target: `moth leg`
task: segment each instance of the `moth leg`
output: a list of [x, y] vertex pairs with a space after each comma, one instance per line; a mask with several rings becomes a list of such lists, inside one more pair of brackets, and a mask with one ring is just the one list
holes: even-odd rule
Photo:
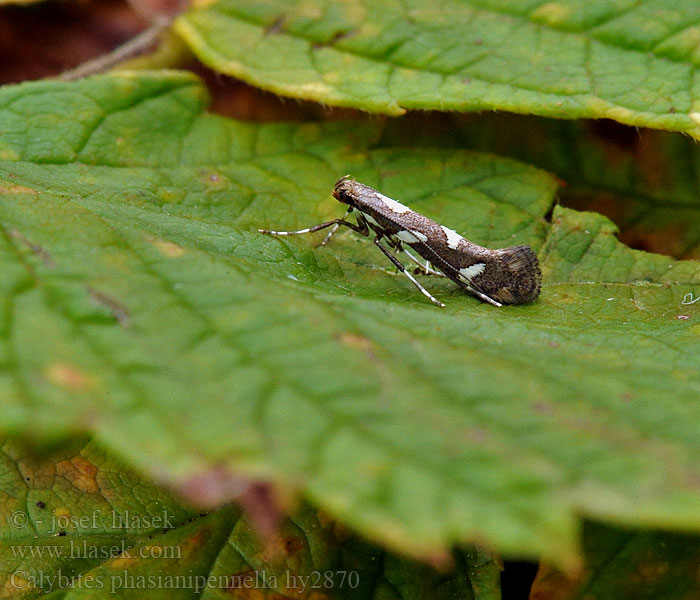
[[343, 219], [334, 219], [334, 220], [316, 225], [308, 228], [292, 231], [277, 231], [262, 229], [258, 229], [258, 232], [269, 235], [284, 236], [312, 233], [333, 226], [345, 226], [363, 235], [367, 236], [369, 232], [365, 222], [361, 225], [357, 225]]
[[404, 247], [403, 251], [408, 257], [412, 261], [416, 264], [423, 270], [426, 275], [432, 275], [442, 277], [447, 277], [444, 274], [432, 267], [432, 266], [429, 260], [427, 260], [423, 263]]
[[460, 285], [469, 292], [484, 301], [496, 307], [502, 307], [503, 305], [489, 296], [474, 287], [468, 283], [460, 282]]
[[[336, 223], [329, 232], [319, 246], [325, 246], [329, 241], [332, 236], [337, 230], [340, 226], [340, 224]], [[349, 207], [346, 211], [342, 218], [344, 221], [352, 211], [352, 207]]]
[[394, 256], [393, 256], [389, 250], [382, 245], [380, 241], [382, 236], [378, 235], [374, 238], [374, 242], [396, 267], [400, 271], [409, 278], [410, 281], [433, 303], [440, 307], [445, 307], [445, 305], [432, 296], [405, 268], [403, 264]]
[[443, 273], [435, 269], [430, 262], [431, 261], [426, 260], [425, 267], [426, 274], [435, 276], [440, 277], [445, 277], [447, 276]]
[[473, 294], [490, 304], [496, 307], [503, 307], [502, 303], [498, 302], [487, 295], [478, 290], [473, 288], [471, 285], [466, 288]]
[[[393, 249], [394, 255], [400, 252], [403, 252], [404, 250], [403, 246], [400, 240], [387, 236], [385, 236], [381, 239], [385, 239], [388, 245]], [[396, 267], [396, 273], [400, 272], [400, 268]]]

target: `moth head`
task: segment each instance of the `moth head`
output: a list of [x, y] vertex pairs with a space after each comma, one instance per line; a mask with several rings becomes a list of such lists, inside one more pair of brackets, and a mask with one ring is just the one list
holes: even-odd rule
[[348, 174], [336, 181], [332, 195], [340, 202], [351, 205], [353, 204], [352, 200], [353, 196], [353, 190], [356, 185], [356, 181]]
[[487, 269], [484, 279], [478, 281], [479, 288], [490, 297], [503, 304], [520, 304], [532, 302], [537, 298], [540, 292], [541, 276], [538, 259], [534, 251], [528, 246], [521, 245], [494, 251], [496, 259], [493, 264], [495, 269], [489, 277]]

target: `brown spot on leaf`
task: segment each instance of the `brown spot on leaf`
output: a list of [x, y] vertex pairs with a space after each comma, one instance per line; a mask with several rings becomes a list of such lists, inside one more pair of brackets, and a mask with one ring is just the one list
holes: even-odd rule
[[629, 403], [633, 398], [633, 394], [630, 392], [623, 392], [620, 396], [621, 401], [625, 403]]
[[199, 174], [205, 186], [210, 190], [221, 190], [229, 188], [230, 183], [229, 179], [223, 174], [217, 171], [210, 169], [200, 169]]
[[669, 571], [669, 564], [663, 560], [659, 562], [652, 562], [641, 564], [638, 569], [638, 572], [642, 580], [651, 583], [657, 581]]
[[324, 528], [333, 526], [335, 523], [335, 519], [328, 513], [324, 511], [319, 509], [316, 514], [318, 520], [322, 527]]
[[[25, 572], [17, 569], [11, 576], [2, 578], [6, 580], [0, 585], [0, 598], [19, 598], [36, 589], [36, 577], [29, 576], [29, 579], [22, 576]], [[44, 591], [35, 591], [35, 593], [41, 594]]]
[[56, 463], [56, 474], [72, 484], [77, 489], [86, 493], [95, 493], [99, 491], [99, 487], [97, 483], [96, 477], [98, 469], [94, 464], [81, 455], [77, 455], [71, 459], [62, 461]]
[[157, 249], [170, 258], [177, 258], [185, 254], [185, 249], [181, 246], [173, 242], [153, 237], [151, 237], [147, 240], [154, 245]]
[[[179, 542], [178, 545], [183, 561], [188, 558], [197, 556], [203, 546], [212, 536], [212, 530], [211, 526], [205, 525], [199, 528], [186, 538]], [[164, 533], [169, 530], [164, 530]]]
[[[232, 574], [233, 575], [227, 576], [227, 583], [224, 589], [228, 591], [234, 590], [249, 589], [255, 586], [256, 573], [255, 570], [249, 568]], [[241, 597], [239, 594], [236, 594], [237, 599]]]
[[283, 27], [286, 16], [281, 14], [277, 19], [265, 28], [264, 32], [266, 36], [271, 35], [275, 35], [283, 32]]
[[342, 40], [356, 35], [356, 30], [347, 30], [349, 31], [335, 33], [331, 38], [326, 41], [322, 42], [316, 42], [312, 44], [312, 49], [316, 50], [327, 47], [332, 47], [338, 42]]
[[305, 542], [298, 538], [289, 538], [284, 542], [285, 550], [287, 555], [292, 555], [296, 554], [300, 550], [305, 547]]
[[68, 363], [52, 363], [46, 369], [45, 374], [48, 380], [52, 383], [73, 392], [84, 392], [92, 390], [96, 387], [96, 379], [91, 375], [80, 369], [76, 366]]
[[541, 414], [552, 414], [554, 411], [554, 407], [551, 403], [544, 401], [540, 401], [533, 403], [532, 407], [535, 412]]
[[8, 234], [23, 246], [27, 248], [43, 262], [46, 267], [51, 269], [55, 268], [55, 264], [51, 256], [47, 250], [41, 246], [33, 242], [27, 238], [16, 229], [11, 229]]
[[87, 286], [87, 290], [90, 297], [94, 302], [107, 308], [121, 326], [128, 326], [130, 319], [130, 314], [126, 307], [111, 296], [90, 286]]
[[441, 572], [445, 573], [451, 570], [454, 565], [454, 560], [451, 552], [446, 549], [434, 549], [436, 550], [430, 551], [419, 557], [422, 560], [427, 563], [435, 569]]
[[133, 553], [125, 552], [117, 556], [108, 560], [104, 563], [105, 567], [109, 570], [114, 571], [133, 568], [133, 564], [136, 558]]
[[0, 182], [0, 194], [30, 194], [34, 195], [38, 194], [37, 190], [20, 185], [14, 184], [7, 184]]
[[489, 434], [485, 428], [479, 427], [470, 427], [466, 432], [465, 437], [471, 442], [475, 444], [482, 444], [489, 440]]
[[365, 352], [373, 355], [375, 347], [372, 341], [361, 335], [350, 332], [342, 332], [335, 336], [340, 343], [351, 348], [364, 351]]

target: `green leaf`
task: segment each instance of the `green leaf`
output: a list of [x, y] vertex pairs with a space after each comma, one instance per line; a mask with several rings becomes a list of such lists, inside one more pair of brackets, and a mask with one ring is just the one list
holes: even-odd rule
[[[41, 82], [0, 89], [0, 178], [2, 182], [0, 276], [3, 321], [0, 351], [3, 430], [44, 440], [74, 430], [88, 431], [131, 465], [173, 485], [200, 504], [214, 504], [232, 497], [228, 479], [246, 473], [297, 490], [346, 524], [402, 552], [435, 560], [446, 559], [448, 544], [477, 540], [508, 554], [543, 556], [568, 567], [577, 562], [578, 517], [586, 515], [628, 524], [700, 530], [697, 495], [700, 407], [695, 401], [700, 386], [697, 304], [682, 304], [700, 296], [699, 264], [630, 250], [617, 241], [613, 224], [599, 215], [557, 208], [547, 223], [556, 183], [547, 173], [510, 160], [461, 150], [370, 148], [379, 131], [356, 124], [255, 125], [202, 114], [206, 96], [195, 77], [176, 73], [122, 73], [73, 83]], [[496, 247], [525, 242], [539, 250], [545, 282], [537, 304], [499, 309], [479, 303], [448, 281], [425, 277], [422, 282], [448, 306], [443, 311], [431, 305], [364, 239], [347, 230], [319, 249], [313, 236], [278, 239], [256, 233], [256, 227], [297, 228], [339, 216], [343, 209], [328, 194], [336, 178], [348, 172], [480, 243]]]
[[447, 574], [387, 553], [356, 538], [326, 516], [304, 505], [282, 521], [273, 537], [262, 540], [240, 509], [228, 506], [209, 514], [198, 514], [180, 504], [167, 491], [136, 475], [92, 443], [74, 439], [60, 450], [40, 459], [15, 443], [4, 442], [0, 456], [0, 585], [3, 597], [36, 598], [51, 593], [60, 598], [155, 598], [228, 597], [232, 594], [286, 598], [313, 597], [360, 600], [373, 598], [406, 599], [417, 598], [499, 600], [499, 567], [487, 553], [479, 550], [456, 554], [453, 568]]
[[610, 118], [631, 125], [682, 131], [700, 138], [700, 93], [696, 81], [697, 3], [693, 0], [679, 0], [670, 5], [662, 0], [626, 2], [549, 2], [480, 0], [433, 3], [363, 2], [315, 2], [209, 0], [199, 3], [177, 21], [176, 28], [203, 62], [218, 70], [279, 94], [399, 116], [408, 108], [469, 111], [497, 109], [560, 118]]

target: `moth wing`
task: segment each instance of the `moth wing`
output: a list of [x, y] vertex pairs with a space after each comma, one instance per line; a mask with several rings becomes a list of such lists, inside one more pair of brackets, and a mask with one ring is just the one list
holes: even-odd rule
[[[460, 272], [461, 266], [456, 266], [464, 263], [463, 257], [460, 257], [460, 253], [454, 250], [435, 248], [423, 242], [419, 242], [410, 244], [422, 257], [431, 262], [434, 267], [439, 270], [458, 285], [471, 293], [477, 292], [490, 298], [490, 294], [480, 286], [475, 277], [468, 277]], [[471, 260], [471, 264], [481, 264], [477, 261]], [[462, 258], [462, 263], [455, 259]]]
[[537, 256], [529, 246], [521, 245], [492, 251], [480, 261], [478, 255], [473, 248], [468, 252], [460, 252], [459, 247], [455, 249], [436, 247], [420, 242], [411, 245], [421, 256], [429, 261], [453, 281], [468, 291], [502, 304], [520, 304], [534, 301], [539, 295], [541, 280], [541, 273]]

